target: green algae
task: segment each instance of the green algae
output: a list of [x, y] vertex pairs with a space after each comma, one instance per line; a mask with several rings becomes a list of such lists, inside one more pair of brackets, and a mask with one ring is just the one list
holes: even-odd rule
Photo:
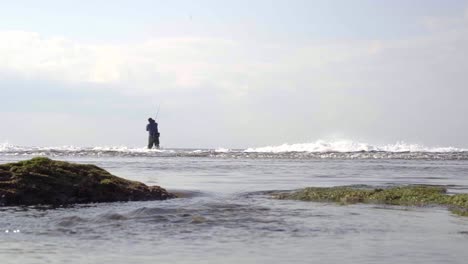
[[60, 204], [121, 201], [138, 200], [159, 200], [175, 197], [159, 186], [147, 186], [141, 182], [127, 180], [113, 175], [107, 171], [94, 165], [69, 163], [69, 162], [52, 160], [44, 157], [38, 157], [29, 160], [5, 164], [0, 165], [0, 205], [20, 205], [43, 204]]
[[464, 216], [468, 216], [468, 194], [462, 194], [448, 195], [445, 187], [439, 186], [417, 185], [412, 185], [408, 186], [402, 186], [390, 188], [379, 188], [375, 189], [354, 187], [350, 186], [338, 187], [310, 187], [291, 193], [281, 193], [274, 196], [278, 199], [289, 199], [306, 201], [325, 202], [336, 202], [342, 204], [353, 204], [357, 203], [378, 204], [409, 206], [446, 206], [454, 213]]
[[140, 183], [123, 179], [111, 174], [105, 170], [94, 165], [82, 164], [76, 164], [63, 161], [57, 161], [42, 157], [38, 157], [29, 160], [6, 164], [0, 166], [0, 170], [7, 170], [15, 175], [13, 179], [17, 180], [19, 184], [26, 185], [46, 183], [48, 184], [52, 183], [57, 185], [62, 184], [69, 185], [95, 182], [99, 180], [104, 181], [108, 184], [113, 184], [117, 185], [122, 184], [126, 184], [133, 187], [137, 187]]

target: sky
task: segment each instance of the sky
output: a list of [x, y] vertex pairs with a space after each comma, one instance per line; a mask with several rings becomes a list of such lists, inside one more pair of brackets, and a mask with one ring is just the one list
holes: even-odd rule
[[0, 0], [0, 142], [26, 146], [145, 146], [147, 139], [146, 125], [148, 117], [154, 117], [159, 106], [158, 122], [161, 134], [161, 146], [169, 148], [241, 148], [313, 142], [320, 139], [330, 140], [343, 139], [380, 144], [403, 142], [436, 146], [468, 147], [468, 85], [468, 0], [376, 0], [192, 1], [123, 0], [79, 1], [8, 1]]

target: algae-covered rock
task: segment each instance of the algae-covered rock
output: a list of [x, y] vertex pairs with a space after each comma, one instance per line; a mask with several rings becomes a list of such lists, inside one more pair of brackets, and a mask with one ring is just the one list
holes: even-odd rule
[[139, 182], [127, 180], [113, 175], [105, 170], [93, 165], [87, 165], [77, 164], [61, 161], [56, 161], [46, 158], [40, 157], [24, 161], [0, 165], [0, 205], [6, 206], [11, 205], [25, 205], [48, 204], [59, 205], [66, 204], [100, 202], [129, 201], [162, 200], [176, 197], [159, 186], [148, 186]]
[[418, 206], [437, 205], [449, 207], [454, 213], [461, 215], [468, 215], [468, 194], [447, 195], [446, 188], [440, 186], [412, 185], [381, 189], [359, 188], [350, 186], [338, 187], [310, 187], [291, 193], [283, 193], [275, 195], [275, 198], [282, 199], [290, 199], [306, 201], [327, 202], [336, 202], [344, 204], [361, 203], [386, 204], [391, 205]]

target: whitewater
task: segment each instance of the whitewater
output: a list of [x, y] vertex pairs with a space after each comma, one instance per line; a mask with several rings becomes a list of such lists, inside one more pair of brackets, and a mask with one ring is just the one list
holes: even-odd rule
[[143, 147], [111, 146], [80, 147], [74, 146], [43, 147], [31, 146], [19, 146], [6, 143], [0, 144], [0, 155], [25, 155], [48, 156], [159, 156], [195, 156], [218, 157], [241, 157], [260, 158], [264, 157], [293, 158], [350, 158], [354, 159], [358, 158], [409, 159], [425, 159], [429, 158], [438, 159], [464, 159], [468, 158], [468, 149], [452, 147], [428, 147], [417, 144], [409, 144], [402, 142], [398, 142], [394, 144], [382, 145], [375, 145], [347, 140], [333, 141], [319, 140], [311, 143], [293, 144], [284, 144], [276, 146], [271, 146], [241, 149], [231, 149], [222, 147], [213, 149], [186, 149], [182, 148], [150, 149]]
[[44, 206], [16, 207], [0, 207], [0, 263], [156, 263], [384, 263], [466, 263], [468, 239], [468, 217], [459, 216], [442, 207], [413, 207], [360, 204], [349, 205], [281, 200], [272, 199], [271, 193], [278, 190], [287, 192], [310, 186], [354, 186], [388, 187], [415, 184], [441, 185], [447, 188], [449, 194], [468, 193], [468, 150], [454, 147], [430, 147], [402, 142], [388, 145], [378, 145], [347, 140], [329, 141], [320, 140], [315, 142], [235, 149], [226, 148], [200, 149], [164, 148], [160, 150], [149, 150], [142, 147], [114, 146], [92, 146], [88, 147], [68, 146], [20, 146], [6, 143], [0, 144], [0, 164], [43, 156], [58, 160], [97, 165], [118, 176], [152, 185], [159, 185], [184, 197], [165, 201], [132, 202], [87, 204], [55, 208]]

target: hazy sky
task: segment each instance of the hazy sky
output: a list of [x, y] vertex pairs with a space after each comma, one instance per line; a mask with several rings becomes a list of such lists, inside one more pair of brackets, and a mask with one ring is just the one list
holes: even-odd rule
[[20, 1], [0, 1], [0, 141], [18, 145], [54, 146], [58, 145], [99, 146], [118, 145], [145, 146], [147, 138], [145, 129], [147, 117], [154, 116], [159, 103], [161, 107], [158, 119], [163, 147], [219, 147], [236, 148], [311, 142], [320, 139], [343, 138], [379, 144], [403, 141], [434, 146], [468, 147], [468, 1], [439, 0], [245, 1], [103, 1]]

